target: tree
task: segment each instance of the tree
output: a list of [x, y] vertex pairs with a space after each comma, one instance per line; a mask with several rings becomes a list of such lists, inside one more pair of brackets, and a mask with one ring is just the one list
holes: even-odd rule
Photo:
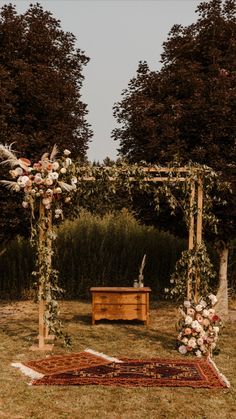
[[[184, 163], [190, 159], [205, 164], [210, 164], [214, 169], [221, 170], [235, 159], [236, 97], [236, 74], [235, 70], [236, 58], [235, 52], [236, 38], [236, 5], [235, 0], [228, 0], [224, 3], [220, 0], [213, 0], [207, 3], [201, 3], [197, 9], [200, 16], [197, 22], [187, 27], [176, 25], [171, 29], [167, 40], [164, 44], [164, 51], [162, 55], [162, 69], [158, 72], [150, 71], [146, 62], [140, 63], [137, 73], [137, 77], [131, 80], [127, 89], [123, 93], [123, 100], [114, 106], [114, 115], [122, 126], [113, 131], [113, 138], [120, 141], [120, 154], [132, 161], [138, 161], [143, 160], [165, 164], [177, 157]], [[230, 147], [232, 154], [227, 153]]]
[[[16, 7], [10, 4], [2, 7], [0, 15], [0, 84], [1, 88], [0, 111], [0, 122], [1, 142], [9, 144], [13, 142], [17, 144], [13, 148], [21, 151], [23, 155], [33, 160], [38, 160], [42, 154], [52, 148], [54, 144], [58, 145], [59, 149], [68, 148], [72, 151], [74, 157], [85, 159], [89, 140], [92, 134], [90, 127], [86, 121], [87, 107], [81, 100], [81, 88], [84, 77], [82, 73], [83, 67], [90, 61], [83, 52], [75, 47], [75, 39], [74, 35], [61, 29], [60, 21], [56, 20], [50, 12], [46, 11], [38, 4], [31, 4], [26, 12], [22, 14], [17, 14]], [[7, 239], [18, 233], [27, 233], [28, 227], [27, 219], [23, 223], [20, 206], [1, 186], [0, 193], [0, 224], [1, 228], [0, 241]], [[2, 179], [4, 176], [4, 170], [1, 166], [0, 173]]]
[[[114, 106], [114, 114], [121, 126], [113, 131], [113, 138], [120, 142], [119, 153], [130, 161], [138, 161], [145, 160], [152, 163], [166, 164], [176, 159], [182, 164], [186, 164], [189, 160], [210, 166], [222, 175], [222, 179], [229, 181], [234, 189], [235, 181], [235, 165], [236, 149], [235, 145], [236, 123], [236, 56], [235, 52], [236, 42], [236, 0], [212, 0], [208, 2], [200, 3], [197, 8], [198, 18], [197, 22], [189, 26], [174, 25], [170, 32], [167, 41], [163, 44], [164, 50], [162, 56], [162, 67], [160, 71], [150, 71], [146, 62], [140, 63], [138, 69], [136, 78], [132, 79], [124, 92], [122, 101]], [[235, 213], [231, 200], [227, 207], [216, 206], [215, 210], [221, 221], [217, 239], [220, 244], [220, 258], [227, 259], [228, 245], [229, 239], [234, 235], [235, 227]]]

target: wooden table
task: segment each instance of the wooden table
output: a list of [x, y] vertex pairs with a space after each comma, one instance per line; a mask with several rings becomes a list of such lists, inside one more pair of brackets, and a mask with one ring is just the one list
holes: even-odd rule
[[105, 319], [112, 320], [142, 320], [147, 326], [149, 322], [149, 294], [152, 290], [147, 287], [140, 288], [128, 287], [92, 287], [90, 290], [92, 294], [92, 324], [94, 325], [97, 320]]

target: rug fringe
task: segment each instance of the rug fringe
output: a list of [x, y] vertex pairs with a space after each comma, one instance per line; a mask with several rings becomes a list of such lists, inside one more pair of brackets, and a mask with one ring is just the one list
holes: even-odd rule
[[100, 352], [95, 351], [89, 348], [85, 349], [84, 352], [86, 352], [102, 358], [112, 362], [121, 363], [123, 363], [123, 361], [122, 361], [117, 358], [112, 357]]
[[216, 371], [220, 379], [226, 384], [227, 388], [230, 388], [230, 384], [229, 380], [225, 377], [225, 375], [220, 372], [220, 371], [211, 357], [208, 357], [208, 361], [209, 361]]
[[44, 376], [44, 374], [37, 372], [28, 367], [27, 367], [21, 363], [11, 363], [12, 366], [16, 368], [19, 368], [22, 373], [29, 377], [33, 379], [37, 379], [45, 377]]

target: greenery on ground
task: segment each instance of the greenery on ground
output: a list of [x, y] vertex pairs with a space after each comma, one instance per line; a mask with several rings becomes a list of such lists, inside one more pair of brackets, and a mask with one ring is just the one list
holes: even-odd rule
[[[38, 306], [28, 301], [10, 303], [2, 301], [0, 305], [0, 362], [1, 366], [0, 379], [1, 383], [0, 406], [0, 417], [12, 419], [44, 419], [49, 417], [53, 419], [98, 419], [102, 418], [113, 419], [152, 419], [156, 418], [177, 419], [215, 419], [216, 415], [223, 419], [233, 418], [236, 414], [235, 399], [236, 395], [235, 391], [236, 385], [235, 373], [236, 367], [236, 356], [234, 348], [236, 343], [236, 302], [231, 302], [230, 320], [225, 324], [219, 343], [221, 350], [220, 354], [214, 357], [215, 362], [220, 370], [231, 382], [231, 389], [156, 388], [116, 388], [99, 386], [63, 387], [34, 387], [28, 386], [30, 379], [11, 366], [11, 362], [18, 362], [45, 357], [45, 353], [33, 352], [29, 350], [30, 345], [36, 342]], [[113, 322], [100, 322], [95, 326], [91, 326], [91, 304], [77, 301], [68, 301], [61, 303], [61, 318], [73, 340], [73, 345], [70, 351], [77, 352], [82, 351], [88, 347], [101, 352], [118, 357], [145, 358], [155, 357], [172, 358], [182, 358], [174, 348], [176, 337], [175, 320], [177, 316], [175, 305], [157, 301], [151, 308], [151, 323], [149, 328], [134, 322], [123, 323]], [[58, 341], [53, 349], [53, 354], [61, 354], [67, 352]]]

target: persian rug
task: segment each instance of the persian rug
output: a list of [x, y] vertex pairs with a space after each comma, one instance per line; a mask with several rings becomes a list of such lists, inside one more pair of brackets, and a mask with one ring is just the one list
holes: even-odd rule
[[128, 387], [182, 387], [205, 388], [226, 388], [230, 386], [228, 381], [218, 370], [212, 359], [176, 359], [178, 360], [157, 358], [147, 359], [131, 359], [125, 358], [119, 359], [88, 349], [82, 352], [65, 355], [52, 356], [38, 360], [33, 360], [21, 363], [16, 363], [11, 365], [19, 368], [24, 373], [32, 378], [31, 385], [98, 385]]
[[89, 367], [100, 366], [113, 362], [119, 363], [123, 361], [116, 358], [108, 356], [102, 353], [94, 351], [90, 349], [87, 349], [82, 352], [63, 355], [50, 356], [43, 359], [37, 360], [32, 360], [24, 362], [18, 363], [12, 363], [11, 365], [15, 367], [20, 369], [24, 374], [32, 378], [36, 379], [52, 375], [59, 373], [64, 373], [72, 371], [77, 371], [89, 368]]

